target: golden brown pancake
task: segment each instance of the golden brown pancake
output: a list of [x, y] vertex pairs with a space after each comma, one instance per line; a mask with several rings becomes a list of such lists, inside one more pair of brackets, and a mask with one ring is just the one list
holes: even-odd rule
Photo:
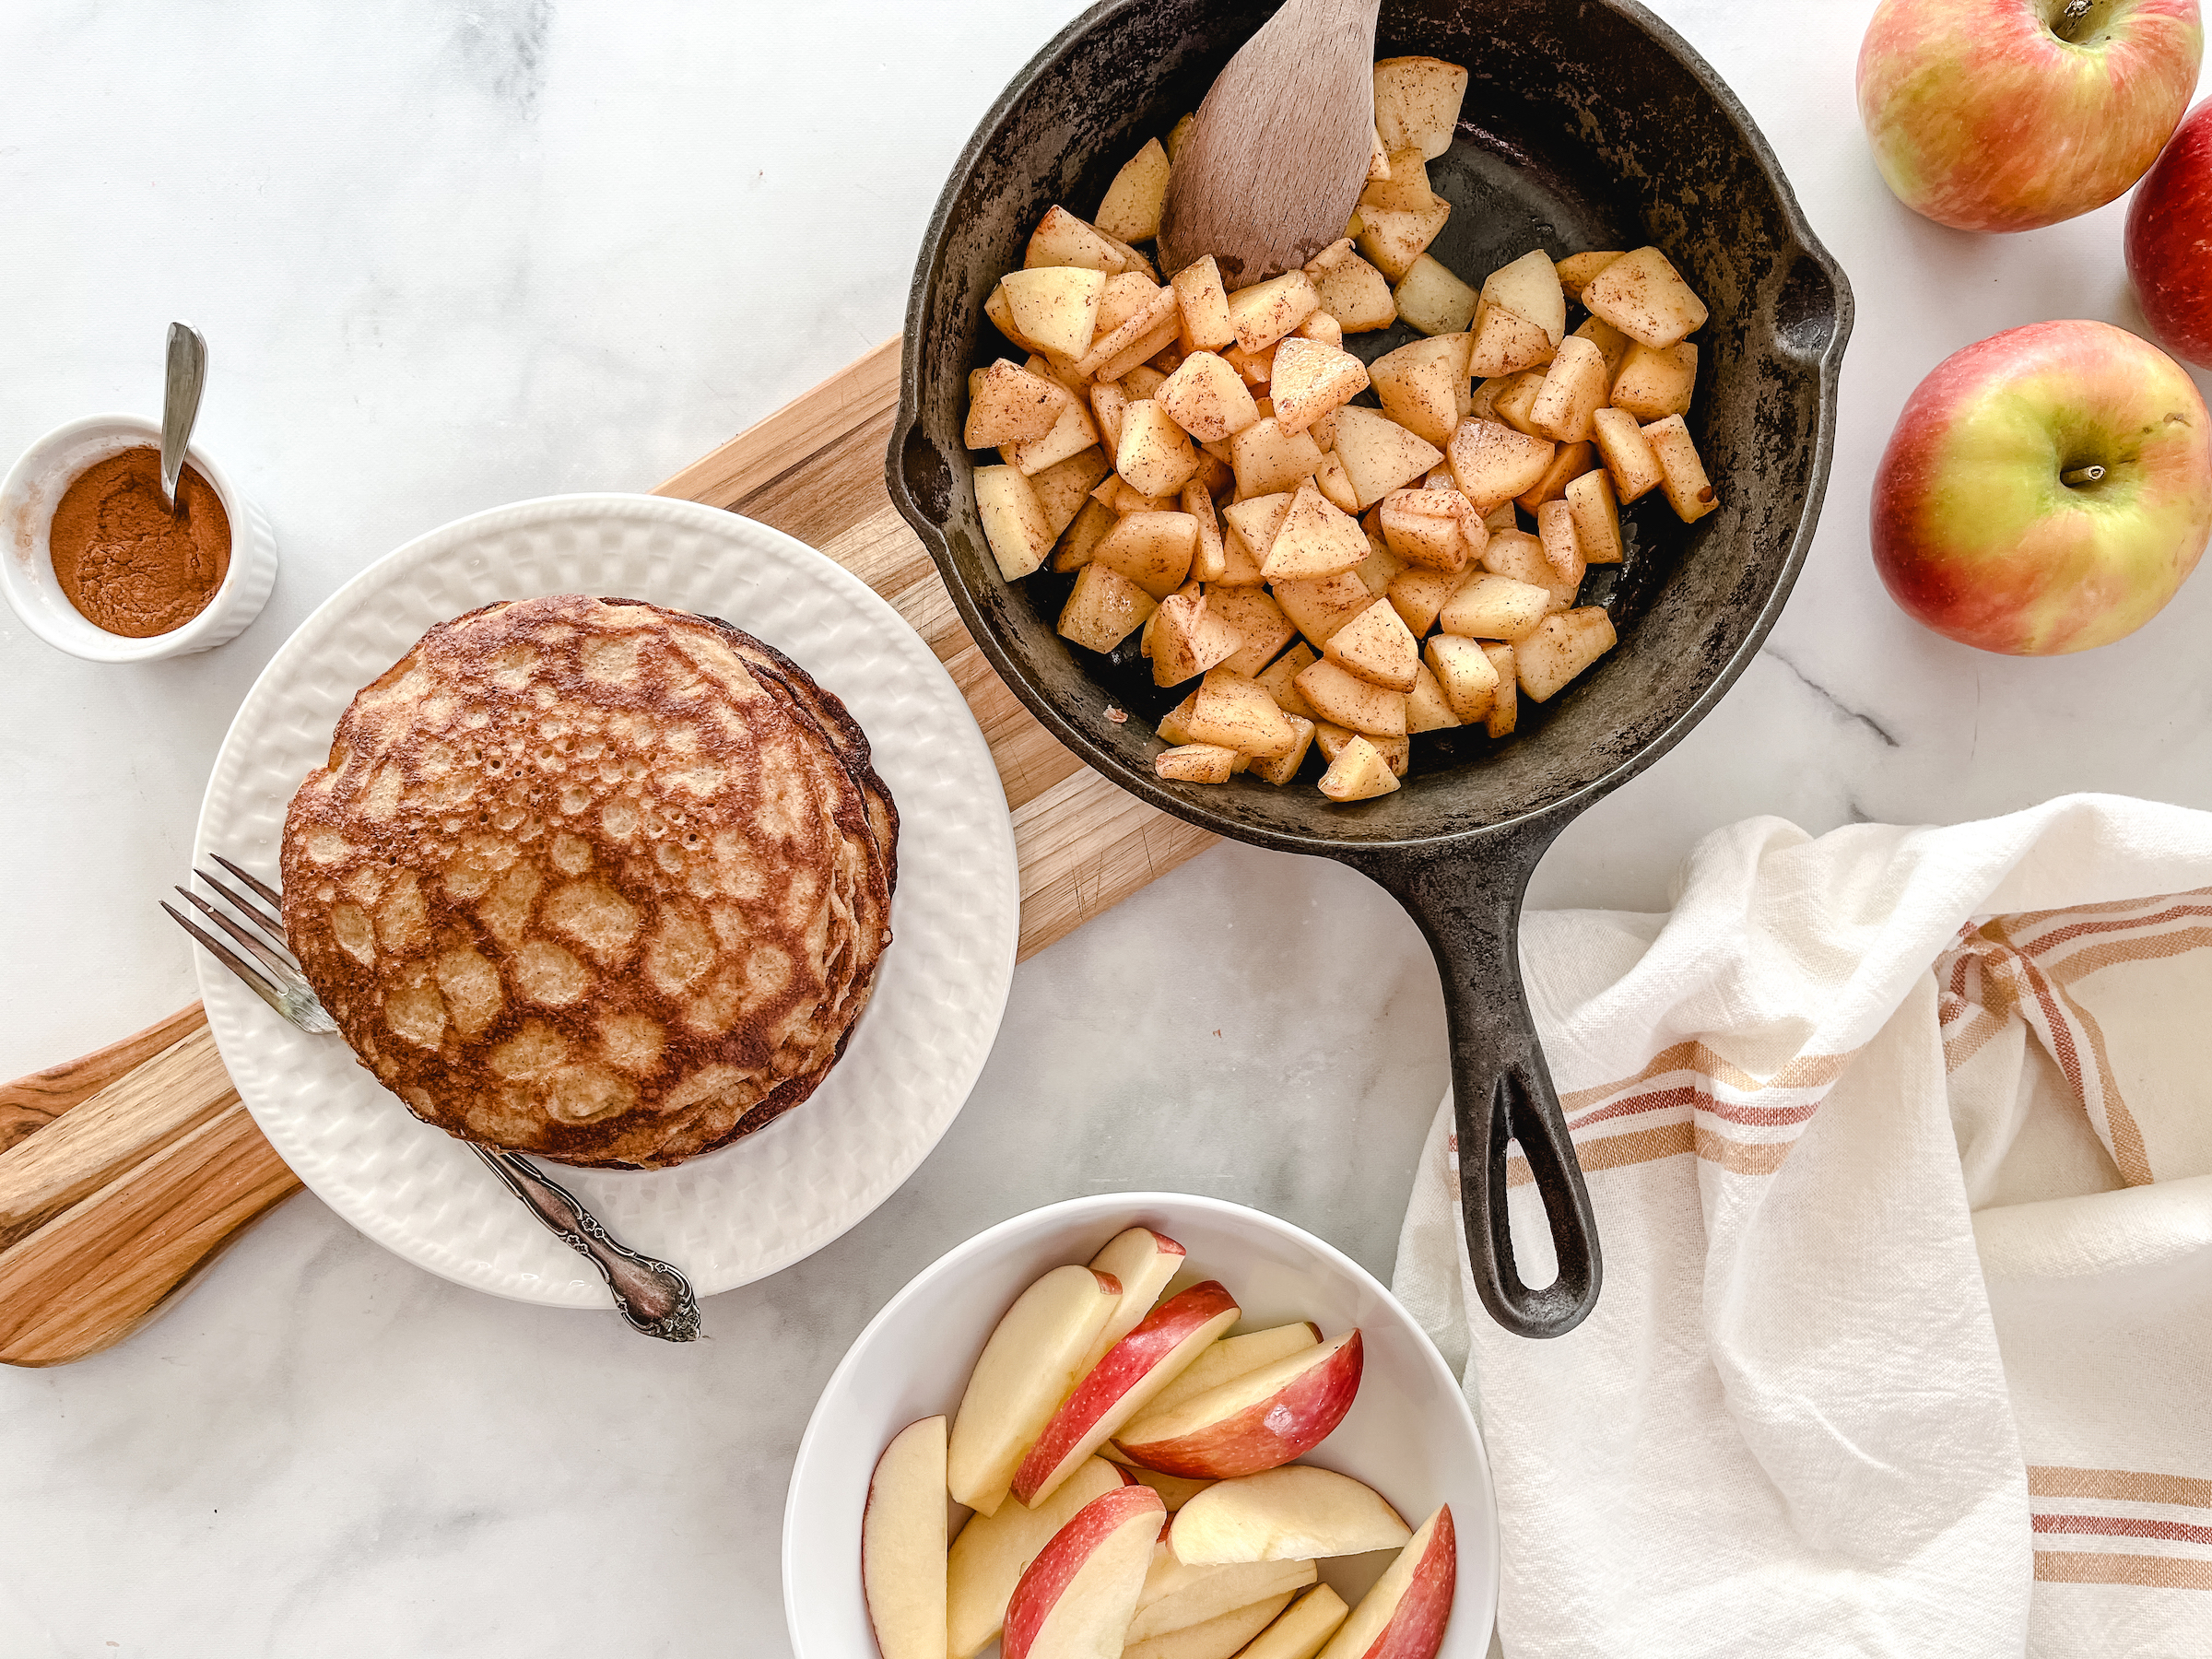
[[464, 1137], [587, 1165], [664, 1167], [748, 1134], [807, 1096], [836, 1059], [867, 998], [888, 932], [897, 815], [844, 706], [786, 660], [729, 625], [632, 601], [567, 595], [489, 606], [432, 629], [401, 662], [358, 695], [338, 725], [328, 764], [303, 782], [287, 818], [283, 854], [285, 921], [307, 977], [363, 1062], [418, 1115]]

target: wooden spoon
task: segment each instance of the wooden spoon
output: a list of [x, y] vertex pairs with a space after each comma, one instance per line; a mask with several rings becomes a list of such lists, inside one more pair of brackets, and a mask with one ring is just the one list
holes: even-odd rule
[[1373, 135], [1373, 47], [1379, 0], [1289, 0], [1237, 53], [1210, 88], [1175, 159], [1158, 242], [1166, 275], [1210, 253], [1216, 257], [1225, 287], [1233, 290], [1298, 267], [1342, 237], [1368, 172]]

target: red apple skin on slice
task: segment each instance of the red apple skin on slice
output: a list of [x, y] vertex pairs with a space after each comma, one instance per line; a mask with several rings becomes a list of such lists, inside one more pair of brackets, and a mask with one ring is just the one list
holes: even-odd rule
[[1079, 1467], [1051, 1498], [1033, 1510], [1018, 1503], [1002, 1504], [994, 1515], [973, 1517], [952, 1542], [947, 1566], [947, 1617], [949, 1659], [970, 1659], [999, 1637], [1010, 1595], [1021, 1574], [1064, 1524], [1089, 1502], [1107, 1492], [1135, 1483], [1131, 1473], [1100, 1458]]
[[1187, 1477], [1234, 1477], [1277, 1467], [1308, 1453], [1337, 1427], [1356, 1399], [1363, 1365], [1360, 1332], [1356, 1330], [1235, 1380], [1166, 1412], [1135, 1418], [1115, 1439], [1120, 1448], [1135, 1464]]
[[1082, 1509], [1059, 1531], [1022, 1574], [1009, 1601], [1002, 1640], [1003, 1659], [1117, 1659], [1149, 1565], [1165, 1510], [1158, 1494], [1142, 1486], [1129, 1486], [1104, 1494]]
[[1113, 1276], [1123, 1287], [1122, 1300], [1087, 1354], [1079, 1375], [1086, 1375], [1149, 1312], [1158, 1298], [1182, 1265], [1187, 1253], [1180, 1243], [1152, 1230], [1141, 1226], [1126, 1230], [1107, 1243], [1089, 1264], [1093, 1270]]
[[1202, 1354], [1155, 1398], [1147, 1415], [1162, 1413], [1195, 1395], [1322, 1342], [1322, 1330], [1311, 1322], [1297, 1323], [1218, 1340]]
[[1321, 1653], [1320, 1659], [1432, 1659], [1443, 1641], [1455, 1593], [1457, 1550], [1452, 1514], [1446, 1504], [1425, 1522]]
[[1030, 1449], [1012, 1482], [1017, 1500], [1034, 1506], [1213, 1344], [1240, 1317], [1240, 1307], [1218, 1281], [1207, 1280], [1179, 1294], [1150, 1313], [1102, 1359], [1053, 1416]]
[[945, 1566], [947, 1519], [945, 1479], [947, 1419], [940, 1415], [910, 1424], [885, 1448], [871, 1479], [862, 1526], [862, 1583], [869, 1618], [882, 1659], [947, 1659]]

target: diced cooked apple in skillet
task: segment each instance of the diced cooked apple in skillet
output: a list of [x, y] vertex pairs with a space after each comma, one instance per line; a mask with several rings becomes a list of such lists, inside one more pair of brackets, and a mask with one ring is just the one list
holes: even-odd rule
[[1230, 320], [1239, 346], [1253, 353], [1287, 335], [1319, 307], [1319, 295], [1310, 277], [1300, 269], [1231, 293], [1229, 299]]
[[1088, 352], [1106, 277], [1099, 271], [1069, 266], [1049, 266], [1010, 273], [1001, 279], [1000, 289], [1006, 294], [1009, 319], [1023, 343], [1048, 356], [1056, 355], [1074, 362]]
[[1231, 775], [1239, 756], [1234, 748], [1211, 744], [1192, 744], [1168, 748], [1155, 758], [1156, 775], [1163, 779], [1192, 782], [1226, 783]]
[[1425, 253], [1418, 256], [1393, 293], [1399, 317], [1421, 334], [1432, 335], [1465, 333], [1471, 326], [1478, 300], [1477, 291], [1465, 283], [1440, 262]]
[[1357, 569], [1371, 552], [1359, 523], [1323, 497], [1312, 477], [1301, 480], [1264, 559], [1262, 571], [1268, 582], [1312, 581]]
[[[1194, 782], [1292, 782], [1311, 747], [1322, 750], [1332, 799], [1371, 798], [1356, 735], [1394, 786], [1410, 766], [1413, 737], [1479, 724], [1494, 739], [1514, 731], [1520, 697], [1547, 701], [1614, 642], [1603, 607], [1575, 607], [1587, 569], [1630, 557], [1621, 510], [1655, 492], [1687, 523], [1719, 505], [1688, 425], [1706, 306], [1658, 247], [1564, 253], [1535, 247], [1474, 280], [1430, 250], [1452, 212], [1429, 178], [1428, 162], [1449, 147], [1467, 80], [1464, 68], [1409, 57], [1377, 64], [1374, 155], [1347, 235], [1299, 268], [1230, 292], [1210, 256], [1163, 276], [1148, 257], [1186, 121], [1128, 157], [1089, 222], [1055, 205], [983, 303], [987, 320], [1017, 350], [972, 371], [963, 438], [1000, 460], [974, 473], [984, 537], [1009, 581], [1044, 567], [1077, 577], [1058, 621], [1069, 641], [1105, 653], [1135, 641], [1160, 688], [1201, 683], [1160, 721], [1159, 775]], [[1418, 337], [1364, 362], [1346, 339], [1401, 322]]]
[[1098, 229], [1124, 242], [1140, 243], [1157, 237], [1169, 183], [1170, 161], [1162, 144], [1152, 138], [1121, 170], [1111, 185], [1097, 215]]
[[1656, 455], [1641, 433], [1641, 425], [1634, 415], [1617, 406], [1597, 410], [1593, 418], [1593, 437], [1595, 447], [1611, 478], [1616, 500], [1623, 506], [1634, 502], [1660, 485], [1663, 477]]
[[1378, 61], [1374, 72], [1375, 127], [1380, 141], [1390, 153], [1407, 147], [1418, 149], [1426, 159], [1441, 157], [1450, 147], [1468, 80], [1467, 69], [1432, 57], [1408, 56]]
[[1467, 391], [1469, 335], [1447, 334], [1410, 343], [1375, 360], [1368, 369], [1385, 417], [1434, 447], [1448, 443], [1461, 418], [1461, 403]]
[[1295, 336], [1278, 342], [1271, 366], [1270, 391], [1276, 421], [1288, 432], [1306, 431], [1314, 422], [1343, 406], [1370, 385], [1370, 369], [1354, 354], [1315, 339]]
[[1399, 789], [1399, 781], [1372, 744], [1364, 735], [1356, 735], [1330, 764], [1318, 785], [1324, 794], [1334, 801], [1347, 803], [1372, 798]]
[[1603, 470], [1593, 470], [1569, 482], [1563, 498], [1572, 517], [1579, 546], [1588, 564], [1618, 564], [1626, 558], [1616, 498], [1608, 474]]
[[1300, 481], [1312, 477], [1320, 467], [1322, 451], [1308, 431], [1287, 432], [1272, 416], [1263, 418], [1229, 439], [1230, 460], [1239, 497], [1255, 497], [1294, 489]]
[[1534, 250], [1490, 273], [1480, 288], [1480, 300], [1485, 306], [1500, 309], [1543, 329], [1548, 347], [1558, 347], [1565, 336], [1566, 305], [1557, 271], [1549, 258], [1540, 250]]
[[1355, 253], [1353, 241], [1347, 237], [1308, 263], [1307, 273], [1313, 280], [1324, 311], [1347, 334], [1388, 328], [1397, 318], [1392, 286], [1382, 272]]
[[1071, 641], [1104, 654], [1112, 651], [1130, 632], [1141, 627], [1157, 605], [1150, 594], [1116, 571], [1093, 559], [1080, 569], [1075, 584], [1058, 619], [1057, 631]]
[[1192, 515], [1177, 512], [1138, 512], [1125, 514], [1093, 551], [1090, 568], [1106, 566], [1143, 589], [1155, 601], [1163, 599], [1185, 582], [1197, 544], [1197, 523]]
[[978, 468], [973, 478], [979, 513], [987, 542], [1003, 574], [1009, 582], [1030, 574], [1041, 564], [1053, 543], [1045, 513], [1029, 480], [1016, 467], [1001, 465]]
[[1639, 343], [1656, 350], [1672, 347], [1703, 325], [1708, 316], [1707, 308], [1658, 248], [1646, 245], [1610, 263], [1586, 284], [1581, 299], [1588, 311]]
[[1674, 415], [1686, 415], [1693, 398], [1699, 347], [1687, 341], [1659, 350], [1636, 343], [1630, 345], [1617, 371], [1610, 394], [1611, 405], [1648, 423]]
[[1515, 499], [1524, 512], [1534, 514], [1546, 501], [1562, 498], [1569, 481], [1589, 471], [1595, 464], [1593, 445], [1585, 441], [1559, 445], [1544, 473], [1534, 486]]
[[1683, 416], [1675, 414], [1642, 429], [1642, 435], [1660, 463], [1663, 491], [1677, 516], [1688, 524], [1713, 511], [1719, 504]]
[[1567, 256], [1555, 262], [1555, 269], [1562, 288], [1571, 298], [1580, 301], [1587, 283], [1608, 265], [1621, 257], [1620, 251], [1589, 251]]
[[1499, 677], [1498, 670], [1479, 642], [1447, 634], [1439, 634], [1428, 640], [1425, 666], [1430, 671], [1449, 709], [1462, 724], [1470, 724], [1487, 718], [1494, 702]]
[[1394, 737], [1357, 733], [1346, 727], [1324, 722], [1316, 724], [1315, 745], [1321, 750], [1325, 762], [1333, 763], [1355, 737], [1362, 738], [1374, 747], [1394, 777], [1403, 779], [1410, 768], [1410, 741], [1408, 736]]
[[1053, 379], [1034, 375], [1020, 366], [1003, 359], [970, 373], [970, 410], [963, 430], [963, 441], [970, 449], [994, 449], [1002, 445], [1041, 437], [1056, 424], [1061, 409], [1074, 400], [1067, 389]]

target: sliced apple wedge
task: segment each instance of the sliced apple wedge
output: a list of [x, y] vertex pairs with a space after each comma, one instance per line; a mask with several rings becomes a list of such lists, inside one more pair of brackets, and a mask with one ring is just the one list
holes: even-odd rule
[[1119, 1659], [1150, 1565], [1164, 1506], [1158, 1494], [1140, 1485], [1107, 1492], [1084, 1507], [1056, 1533], [1021, 1575], [1008, 1602], [1002, 1641], [1003, 1659]]
[[1253, 1638], [1267, 1628], [1291, 1602], [1293, 1593], [1288, 1592], [1227, 1612], [1201, 1623], [1133, 1642], [1124, 1649], [1120, 1659], [1234, 1659]]
[[1335, 1557], [1403, 1547], [1411, 1532], [1398, 1514], [1374, 1489], [1349, 1477], [1317, 1467], [1288, 1465], [1245, 1477], [1219, 1481], [1182, 1506], [1170, 1532], [1170, 1544], [1180, 1559], [1196, 1565]]
[[1428, 1518], [1323, 1650], [1321, 1659], [1431, 1659], [1441, 1644], [1452, 1608], [1456, 1581], [1456, 1542], [1448, 1504]]
[[1125, 1641], [1135, 1642], [1198, 1625], [1254, 1602], [1291, 1594], [1316, 1582], [1317, 1571], [1313, 1561], [1281, 1561], [1200, 1567], [1182, 1562], [1163, 1538], [1154, 1551]]
[[1133, 1418], [1238, 1319], [1241, 1310], [1223, 1287], [1210, 1279], [1172, 1298], [1142, 1320], [1098, 1362], [1049, 1421], [1021, 1464], [1011, 1485], [1017, 1499], [1030, 1506], [1047, 1497], [1122, 1426]]
[[1028, 1567], [1062, 1527], [1095, 1499], [1135, 1482], [1133, 1475], [1100, 1458], [1084, 1464], [1047, 1500], [1031, 1509], [1018, 1503], [1002, 1505], [994, 1514], [974, 1516], [952, 1542], [946, 1567], [948, 1659], [970, 1659], [998, 1637], [1014, 1588]]
[[1120, 1301], [1121, 1287], [1113, 1277], [1083, 1265], [1053, 1269], [1029, 1288], [999, 1321], [970, 1376], [949, 1435], [947, 1485], [952, 1498], [988, 1516], [1005, 1500], [1022, 1456], [1077, 1381], [1077, 1368]]
[[1115, 1441], [1136, 1464], [1187, 1477], [1230, 1477], [1276, 1467], [1305, 1453], [1333, 1432], [1357, 1396], [1362, 1365], [1361, 1334], [1356, 1329], [1192, 1398], [1170, 1412], [1147, 1414], [1127, 1424]]
[[862, 1523], [862, 1583], [868, 1616], [883, 1659], [947, 1659], [947, 1419], [941, 1415], [912, 1423], [892, 1440], [879, 1459], [870, 1483]]
[[1281, 1359], [1318, 1345], [1321, 1339], [1320, 1328], [1311, 1322], [1298, 1322], [1218, 1340], [1154, 1399], [1149, 1411], [1154, 1414], [1167, 1411], [1193, 1397]]
[[1307, 1592], [1241, 1654], [1240, 1659], [1314, 1659], [1349, 1614], [1349, 1608], [1333, 1588], [1323, 1583]]
[[1079, 1374], [1086, 1377], [1102, 1358], [1146, 1317], [1171, 1279], [1182, 1266], [1187, 1253], [1182, 1244], [1147, 1227], [1128, 1228], [1110, 1241], [1088, 1264], [1093, 1270], [1112, 1276], [1123, 1286], [1121, 1301], [1087, 1354]]

